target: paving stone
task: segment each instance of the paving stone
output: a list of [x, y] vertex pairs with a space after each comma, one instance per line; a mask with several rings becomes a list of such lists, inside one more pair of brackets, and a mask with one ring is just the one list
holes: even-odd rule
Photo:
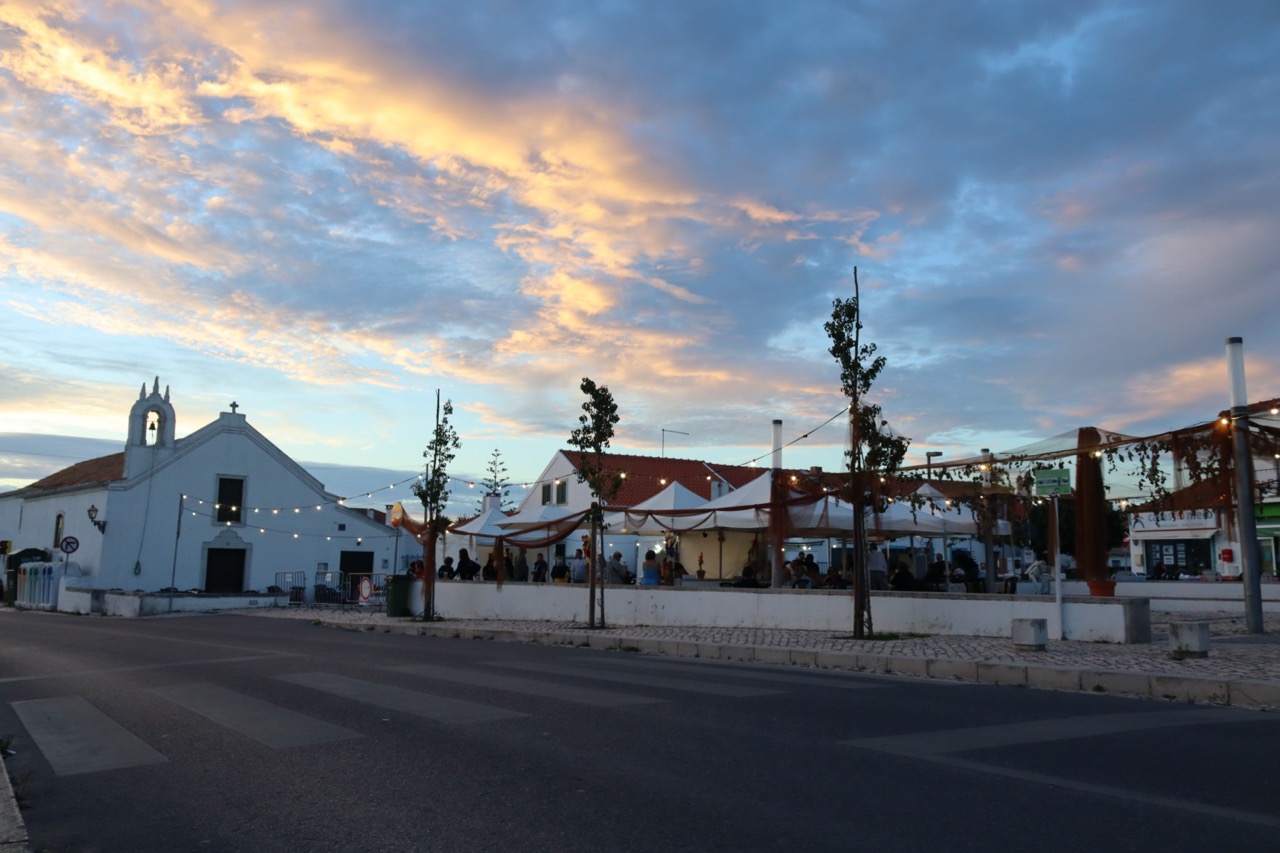
[[978, 661], [977, 666], [977, 680], [983, 683], [999, 685], [1025, 686], [1027, 682], [1027, 667], [1023, 665], [988, 661]]
[[1280, 684], [1276, 681], [1263, 681], [1239, 680], [1230, 682], [1229, 687], [1230, 696], [1232, 705], [1240, 705], [1248, 707], [1262, 707], [1280, 710]]
[[816, 666], [823, 668], [828, 668], [848, 670], [856, 670], [858, 666], [858, 656], [852, 653], [839, 651], [824, 650], [816, 652]]
[[892, 673], [912, 675], [924, 677], [928, 675], [928, 659], [924, 658], [897, 656], [890, 656], [887, 660], [887, 667], [886, 671]]
[[1151, 677], [1148, 673], [1132, 672], [1119, 672], [1095, 670], [1083, 670], [1081, 674], [1081, 690], [1088, 692], [1100, 692], [1133, 696], [1152, 696]]
[[977, 662], [973, 661], [937, 658], [929, 658], [927, 662], [925, 674], [933, 678], [950, 678], [965, 681], [977, 681]]
[[617, 636], [613, 636], [593, 634], [589, 636], [589, 647], [594, 649], [605, 650], [615, 650], [621, 648], [621, 638]]
[[793, 651], [787, 647], [757, 646], [753, 648], [753, 660], [760, 662], [783, 664], [788, 664], [793, 663], [792, 656]]
[[889, 658], [886, 654], [861, 653], [857, 655], [857, 668], [862, 671], [877, 673], [884, 673], [888, 672]]
[[[722, 647], [719, 644], [712, 642], [695, 644], [698, 658], [713, 660], [720, 659]], [[689, 644], [682, 644], [684, 646]]]
[[817, 651], [802, 649], [790, 649], [790, 660], [793, 665], [797, 665], [813, 667], [817, 666]]
[[1227, 681], [1221, 680], [1157, 674], [1151, 674], [1150, 679], [1150, 695], [1155, 698], [1192, 702], [1203, 704], [1228, 704], [1230, 700], [1230, 693]]
[[1081, 670], [1077, 668], [1028, 664], [1026, 668], [1026, 680], [1027, 686], [1041, 689], [1050, 689], [1070, 691], [1079, 691], [1081, 687]]

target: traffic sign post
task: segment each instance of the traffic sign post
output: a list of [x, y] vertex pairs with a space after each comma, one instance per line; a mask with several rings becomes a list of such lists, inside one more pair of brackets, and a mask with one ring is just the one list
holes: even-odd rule
[[78, 550], [79, 543], [77, 538], [72, 536], [66, 536], [59, 542], [59, 549], [65, 554], [70, 555]]
[[1038, 496], [1055, 496], [1069, 494], [1071, 489], [1069, 469], [1063, 468], [1051, 469], [1036, 470], [1034, 474], [1035, 482], [1034, 481], [1035, 491]]
[[1037, 496], [1050, 497], [1050, 540], [1052, 547], [1052, 561], [1055, 605], [1057, 613], [1057, 622], [1056, 639], [1065, 640], [1064, 611], [1062, 593], [1063, 574], [1061, 564], [1060, 534], [1059, 529], [1058, 496], [1071, 493], [1070, 472], [1066, 468], [1038, 470], [1034, 472], [1035, 481], [1034, 485]]

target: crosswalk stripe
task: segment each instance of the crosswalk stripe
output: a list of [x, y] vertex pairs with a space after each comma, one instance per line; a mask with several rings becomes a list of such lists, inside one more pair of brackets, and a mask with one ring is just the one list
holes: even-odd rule
[[400, 672], [445, 681], [473, 686], [537, 696], [607, 708], [659, 703], [665, 700], [657, 698], [595, 689], [556, 682], [548, 682], [488, 672], [464, 671], [428, 664], [414, 664], [385, 668], [391, 671]]
[[203, 683], [193, 683], [166, 687], [151, 688], [150, 692], [218, 724], [250, 738], [272, 749], [290, 748], [360, 738], [360, 734], [337, 725], [313, 718], [219, 686]]
[[839, 742], [843, 745], [906, 756], [929, 757], [952, 753], [1072, 739], [1092, 738], [1107, 735], [1179, 726], [1236, 722], [1275, 721], [1263, 712], [1243, 709], [1196, 709], [1104, 714], [965, 728], [866, 738]]
[[63, 697], [12, 702], [11, 705], [25, 728], [57, 775], [63, 776], [167, 762], [167, 758], [156, 751], [83, 698], [76, 696]]
[[782, 691], [702, 681], [685, 680], [633, 673], [599, 671], [588, 667], [575, 667], [550, 664], [540, 664], [511, 661], [489, 661], [488, 665], [546, 674], [607, 681], [679, 691], [737, 698], [743, 698], [776, 695]]
[[468, 702], [322, 672], [313, 672], [276, 676], [280, 680], [386, 709], [447, 723], [482, 722], [523, 717], [528, 715], [517, 712], [482, 704]]
[[713, 667], [716, 677], [848, 690], [881, 688], [885, 683], [875, 683], [868, 680], [855, 681], [851, 678], [837, 675], [823, 676], [769, 672], [748, 668], [755, 665], [718, 662], [667, 662], [622, 658], [618, 660], [583, 660], [584, 664], [590, 666], [630, 668], [658, 671], [677, 672], [699, 677], [710, 674]]

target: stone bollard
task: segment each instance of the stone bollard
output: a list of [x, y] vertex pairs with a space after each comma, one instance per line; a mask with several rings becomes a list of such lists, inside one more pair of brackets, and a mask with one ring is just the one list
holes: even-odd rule
[[1042, 618], [1014, 618], [1012, 622], [1012, 641], [1016, 651], [1044, 651], [1047, 644], [1047, 620]]
[[1209, 622], [1205, 621], [1169, 622], [1169, 646], [1170, 656], [1176, 660], [1191, 658], [1208, 658], [1210, 646]]

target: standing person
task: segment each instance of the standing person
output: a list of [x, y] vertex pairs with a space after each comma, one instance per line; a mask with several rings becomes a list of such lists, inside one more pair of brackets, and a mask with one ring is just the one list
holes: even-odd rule
[[453, 580], [456, 574], [454, 566], [454, 557], [445, 556], [443, 564], [438, 569], [437, 578], [444, 580]]
[[615, 552], [606, 567], [605, 577], [608, 583], [617, 584], [626, 584], [630, 582], [631, 578], [631, 574], [626, 565], [622, 560], [622, 556], [621, 552]]
[[535, 583], [544, 583], [549, 581], [548, 572], [548, 565], [543, 554], [539, 553], [536, 556], [532, 569], [532, 581]]
[[550, 577], [553, 583], [568, 583], [569, 579], [570, 571], [562, 555], [557, 555], [555, 559], [555, 563], [550, 572]]
[[871, 543], [868, 558], [868, 570], [871, 590], [889, 590], [888, 577], [888, 567], [884, 553], [880, 551], [877, 544]]
[[569, 562], [571, 583], [585, 583], [587, 579], [587, 563], [584, 557], [582, 549], [576, 549], [574, 558]]
[[514, 580], [520, 582], [527, 582], [530, 578], [530, 569], [525, 550], [521, 548], [515, 562], [515, 571]]
[[964, 550], [955, 550], [953, 554], [953, 563], [962, 571], [967, 592], [974, 593], [979, 593], [983, 591], [980, 576], [980, 570], [977, 563], [969, 552]]
[[641, 585], [648, 586], [659, 586], [659, 565], [656, 559], [655, 551], [647, 550], [641, 568]]
[[481, 577], [482, 581], [497, 581], [497, 569], [494, 562], [493, 554], [489, 554], [485, 564], [481, 572]]
[[480, 565], [470, 558], [469, 553], [467, 549], [460, 549], [457, 565], [456, 577], [465, 581], [473, 581], [480, 571]]

